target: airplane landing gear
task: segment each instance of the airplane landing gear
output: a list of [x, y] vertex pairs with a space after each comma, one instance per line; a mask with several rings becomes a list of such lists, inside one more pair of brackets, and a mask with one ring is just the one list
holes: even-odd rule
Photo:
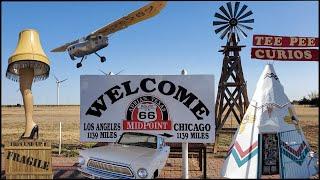
[[95, 54], [99, 57], [100, 57], [100, 60], [102, 63], [106, 61], [106, 57], [102, 56], [101, 57], [96, 51]]
[[82, 66], [82, 63], [77, 63], [76, 67], [79, 68]]
[[85, 57], [84, 55], [79, 63], [77, 63], [76, 67], [79, 68], [82, 66], [82, 62], [85, 58]]
[[102, 63], [106, 61], [106, 57], [102, 56], [101, 58], [100, 56], [100, 60]]

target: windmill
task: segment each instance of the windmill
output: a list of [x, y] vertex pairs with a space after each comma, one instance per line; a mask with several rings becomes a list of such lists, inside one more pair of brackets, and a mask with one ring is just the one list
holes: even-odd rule
[[231, 120], [231, 126], [225, 127], [227, 119], [233, 116], [237, 122], [237, 126], [239, 125], [249, 104], [247, 93], [247, 89], [243, 74], [240, 57], [239, 53], [244, 46], [237, 43], [240, 42], [240, 35], [245, 38], [248, 36], [245, 31], [254, 29], [248, 25], [254, 22], [254, 19], [249, 17], [253, 14], [251, 10], [247, 10], [248, 5], [240, 5], [240, 2], [235, 2], [233, 7], [230, 1], [226, 4], [227, 6], [228, 12], [224, 6], [222, 6], [218, 9], [222, 12], [213, 14], [217, 18], [213, 21], [213, 25], [216, 29], [213, 31], [219, 35], [220, 39], [227, 37], [227, 41], [226, 46], [222, 46], [223, 49], [218, 51], [224, 54], [221, 76], [219, 81], [217, 98], [216, 99], [215, 113], [216, 117], [215, 119], [216, 127], [216, 140], [214, 148], [215, 153], [217, 150], [217, 146], [220, 134], [224, 133], [234, 134], [238, 127], [232, 127], [232, 118]]
[[103, 71], [100, 69], [99, 70], [99, 71], [106, 75], [117, 75], [124, 71], [125, 70], [122, 70], [115, 74], [114, 73], [110, 71], [108, 74]]
[[67, 78], [63, 80], [60, 81], [54, 74], [55, 80], [56, 78], [57, 90], [57, 105], [59, 105], [59, 93], [60, 83], [61, 83], [67, 80]]
[[233, 33], [237, 38], [237, 42], [241, 41], [240, 40], [239, 34], [241, 34], [244, 38], [248, 37], [244, 30], [252, 30], [253, 28], [245, 24], [249, 24], [254, 22], [254, 19], [246, 19], [253, 14], [251, 10], [250, 10], [245, 13], [244, 13], [246, 10], [248, 6], [247, 5], [243, 5], [238, 13], [240, 2], [235, 2], [235, 5], [233, 10], [232, 7], [231, 2], [228, 2], [227, 5], [228, 10], [227, 12], [223, 5], [219, 8], [224, 15], [217, 13], [216, 12], [214, 16], [219, 19], [217, 21], [213, 21], [213, 26], [221, 26], [216, 29], [215, 30], [216, 35], [217, 34], [221, 33], [220, 38], [223, 39], [228, 33], [228, 42]]

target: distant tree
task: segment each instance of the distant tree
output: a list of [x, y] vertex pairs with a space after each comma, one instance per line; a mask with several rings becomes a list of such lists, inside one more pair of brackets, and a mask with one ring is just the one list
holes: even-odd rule
[[315, 92], [312, 92], [308, 95], [310, 100], [310, 105], [319, 107], [319, 94]]
[[309, 104], [309, 100], [305, 97], [304, 97], [300, 100], [299, 101], [299, 105], [308, 105]]
[[305, 95], [301, 100], [297, 101], [293, 101], [293, 103], [296, 103], [300, 105], [307, 105], [319, 107], [319, 94], [316, 92], [312, 92], [306, 97]]

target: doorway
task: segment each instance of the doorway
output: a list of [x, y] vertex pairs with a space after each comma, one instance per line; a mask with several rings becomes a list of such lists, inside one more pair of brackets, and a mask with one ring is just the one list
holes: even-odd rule
[[274, 133], [275, 134], [262, 134], [262, 140], [261, 144], [262, 150], [261, 154], [262, 166], [262, 175], [272, 175], [279, 174], [279, 154], [278, 139], [278, 135]]

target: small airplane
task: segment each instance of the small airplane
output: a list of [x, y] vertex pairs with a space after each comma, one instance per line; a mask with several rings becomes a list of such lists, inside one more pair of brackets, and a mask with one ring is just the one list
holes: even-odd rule
[[99, 57], [101, 62], [105, 62], [106, 60], [105, 56], [101, 56], [96, 52], [108, 46], [108, 35], [128, 27], [139, 22], [147, 19], [152, 17], [156, 15], [163, 9], [166, 4], [166, 1], [156, 1], [151, 3], [150, 3], [143, 7], [115, 21], [99, 29], [84, 37], [74, 41], [67, 43], [64, 45], [51, 50], [51, 52], [61, 52], [68, 51], [69, 55], [72, 60], [76, 60], [76, 57], [81, 59], [79, 63], [78, 62], [76, 68], [80, 68], [82, 66], [82, 62], [86, 57], [86, 56], [94, 53]]

